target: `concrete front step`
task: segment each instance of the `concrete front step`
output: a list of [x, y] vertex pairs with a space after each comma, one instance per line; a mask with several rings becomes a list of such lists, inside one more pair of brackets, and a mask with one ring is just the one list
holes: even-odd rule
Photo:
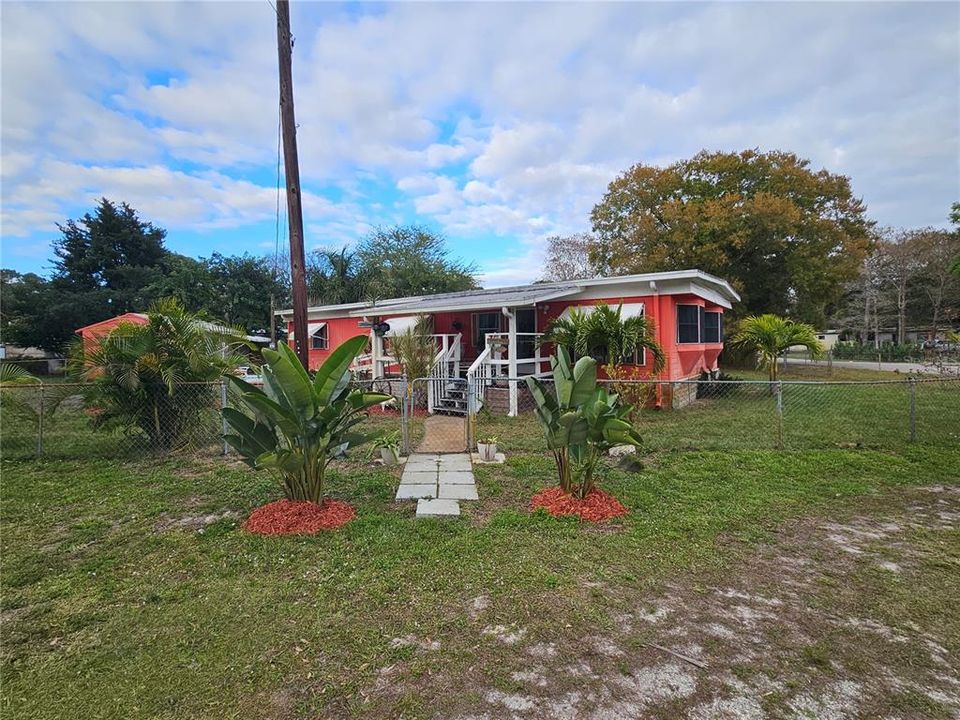
[[455, 517], [460, 515], [460, 509], [459, 502], [454, 499], [420, 499], [417, 504], [416, 517]]

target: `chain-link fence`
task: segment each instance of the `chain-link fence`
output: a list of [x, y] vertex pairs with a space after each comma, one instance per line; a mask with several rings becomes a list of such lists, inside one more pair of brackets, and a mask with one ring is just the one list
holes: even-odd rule
[[[210, 383], [178, 383], [170, 390], [164, 388], [154, 394], [110, 391], [93, 383], [30, 382], [0, 386], [0, 456], [6, 459], [132, 458], [176, 454], [228, 454], [233, 451], [222, 440], [226, 430], [220, 410], [225, 406], [241, 407], [234, 385], [219, 381]], [[354, 386], [365, 390], [393, 395], [395, 400], [373, 407], [358, 431], [380, 435], [384, 442], [401, 450], [406, 446], [404, 436], [408, 426], [402, 419], [407, 406], [402, 400], [408, 393], [406, 379], [354, 381]]]
[[[960, 444], [960, 379], [923, 379], [900, 381], [858, 382], [748, 381], [707, 379], [698, 381], [603, 381], [636, 408], [631, 418], [649, 451], [671, 450], [742, 449], [893, 448], [912, 442], [942, 445]], [[482, 405], [473, 422], [473, 437], [496, 439], [500, 450], [542, 450], [544, 438], [532, 411], [534, 402], [523, 380], [500, 379], [481, 391]], [[517, 417], [507, 417], [514, 388]], [[550, 378], [542, 379], [552, 390]]]
[[[636, 408], [632, 417], [649, 451], [719, 449], [896, 448], [911, 442], [942, 445], [960, 445], [960, 379], [918, 379], [902, 381], [850, 382], [707, 380], [697, 381], [607, 381], [608, 386]], [[40, 383], [0, 386], [0, 453], [6, 459], [53, 458], [136, 458], [148, 455], [186, 453], [224, 454], [222, 406], [235, 404], [231, 385], [218, 382], [177, 384], [173, 392], [124, 403], [97, 394], [94, 384]], [[461, 452], [475, 447], [477, 441], [495, 439], [501, 450], [543, 451], [543, 435], [533, 412], [534, 402], [524, 381], [499, 378], [474, 388], [467, 380], [450, 377], [356, 381], [357, 387], [390, 395], [395, 399], [373, 408], [359, 430], [380, 434], [382, 442], [404, 452]]]
[[42, 457], [53, 458], [126, 457], [149, 453], [182, 453], [216, 451], [223, 448], [221, 410], [228, 394], [225, 383], [179, 383], [170, 390], [109, 393], [95, 384], [51, 383], [38, 382], [0, 386], [0, 453], [7, 459]]
[[452, 453], [465, 451], [470, 447], [468, 415], [468, 381], [455, 377], [417, 378], [412, 382], [405, 419], [408, 430], [405, 448], [406, 452], [435, 453]]

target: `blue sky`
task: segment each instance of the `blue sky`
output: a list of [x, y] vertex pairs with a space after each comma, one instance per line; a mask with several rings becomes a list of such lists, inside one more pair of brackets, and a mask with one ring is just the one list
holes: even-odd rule
[[[455, 255], [478, 264], [484, 284], [499, 285], [537, 279], [546, 236], [589, 230], [589, 213], [612, 178], [635, 162], [666, 164], [701, 150], [786, 149], [810, 159], [814, 166], [847, 175], [879, 224], [906, 227], [944, 225], [949, 204], [960, 198], [960, 7], [955, 3], [592, 3], [374, 4], [294, 3], [294, 69], [307, 248], [350, 245], [376, 225], [417, 222], [445, 233]], [[47, 271], [57, 222], [84, 213], [100, 195], [127, 202], [168, 231], [168, 247], [197, 257], [220, 253], [272, 253], [275, 243], [277, 120], [276, 45], [272, 8], [264, 2], [158, 3], [12, 3], [2, 5], [2, 265], [25, 271]]]

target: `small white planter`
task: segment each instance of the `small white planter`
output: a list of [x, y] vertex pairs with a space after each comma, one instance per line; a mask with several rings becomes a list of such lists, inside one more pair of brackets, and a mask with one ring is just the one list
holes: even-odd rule
[[399, 459], [397, 454], [394, 449], [387, 447], [381, 447], [380, 450], [381, 458], [385, 466], [386, 465], [395, 465], [399, 463]]
[[494, 443], [478, 443], [478, 452], [482, 461], [487, 462], [493, 462], [496, 460], [497, 450], [497, 445]]

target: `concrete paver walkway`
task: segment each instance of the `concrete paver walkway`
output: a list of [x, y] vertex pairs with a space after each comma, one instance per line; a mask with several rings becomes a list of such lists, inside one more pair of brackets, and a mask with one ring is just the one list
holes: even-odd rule
[[466, 422], [464, 416], [452, 415], [432, 415], [424, 419], [424, 437], [416, 449], [416, 453], [462, 453], [466, 448]]
[[409, 457], [405, 465], [396, 497], [396, 501], [418, 499], [417, 516], [454, 516], [460, 513], [459, 500], [479, 500], [469, 455], [465, 453], [450, 454], [416, 453]]

